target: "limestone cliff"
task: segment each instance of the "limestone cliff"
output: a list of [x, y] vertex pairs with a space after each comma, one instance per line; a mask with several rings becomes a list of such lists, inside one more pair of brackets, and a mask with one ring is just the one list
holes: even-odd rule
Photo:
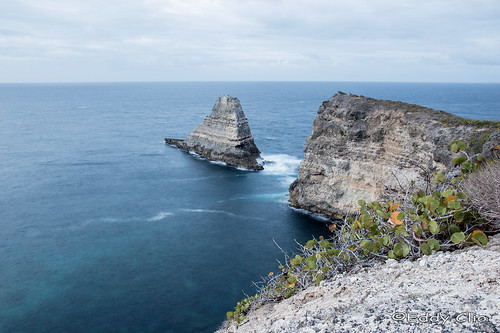
[[361, 96], [338, 93], [329, 100], [323, 103], [313, 124], [312, 134], [307, 138], [304, 158], [299, 168], [298, 177], [289, 188], [291, 206], [325, 214], [331, 217], [350, 214], [358, 209], [357, 200], [362, 199], [368, 202], [381, 199], [388, 193], [401, 193], [401, 188], [406, 186], [409, 181], [425, 179], [425, 170], [434, 170], [443, 169], [451, 164], [452, 155], [449, 145], [452, 140], [477, 141], [480, 150], [485, 137], [499, 129], [498, 122], [471, 121], [444, 112], [406, 103], [374, 99]]
[[212, 110], [211, 114], [206, 117], [203, 123], [194, 129], [185, 140], [165, 138], [166, 143], [171, 144], [183, 149], [195, 152], [210, 160], [224, 162], [231, 166], [242, 167], [254, 170], [261, 170], [262, 166], [256, 161], [260, 156], [260, 152], [255, 143], [248, 124], [248, 120], [244, 113], [239, 100], [236, 98], [226, 95], [218, 98]]

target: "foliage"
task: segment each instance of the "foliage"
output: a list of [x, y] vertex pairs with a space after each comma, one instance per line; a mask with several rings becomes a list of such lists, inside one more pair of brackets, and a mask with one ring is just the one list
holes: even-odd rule
[[472, 207], [476, 209], [490, 224], [494, 228], [498, 230], [500, 229], [500, 160], [493, 160], [481, 169], [471, 175], [462, 183], [460, 188], [468, 197]]
[[482, 167], [481, 157], [466, 154], [467, 145], [459, 140], [451, 143], [451, 149], [457, 155], [453, 160], [453, 168], [461, 170], [453, 176], [440, 172], [434, 174], [433, 181], [422, 188], [416, 188], [414, 180], [404, 194], [384, 202], [375, 201], [368, 203], [359, 199], [360, 210], [357, 216], [345, 218], [342, 223], [331, 224], [332, 237], [327, 239], [322, 237], [308, 241], [305, 245], [299, 245], [299, 253], [292, 257], [285, 253], [285, 262], [279, 265], [279, 271], [269, 273], [257, 286], [258, 294], [238, 303], [234, 312], [227, 312], [228, 321], [235, 319], [238, 324], [242, 322], [249, 311], [267, 303], [283, 300], [312, 285], [318, 284], [336, 274], [349, 271], [356, 265], [371, 264], [378, 260], [407, 258], [412, 259], [431, 254], [435, 251], [452, 249], [475, 244], [483, 246], [489, 241], [482, 229], [485, 220], [481, 218], [476, 210], [468, 204], [468, 196], [459, 191], [460, 185], [467, 175]]
[[233, 320], [233, 319], [239, 324], [246, 319], [245, 314], [247, 314], [251, 309], [254, 302], [258, 300], [259, 296], [260, 295], [254, 295], [256, 296], [249, 297], [237, 303], [236, 307], [234, 312], [227, 312], [226, 316], [228, 320]]
[[500, 121], [483, 120], [479, 120], [459, 117], [451, 114], [446, 114], [448, 115], [441, 120], [445, 125], [452, 126], [462, 125], [471, 126], [478, 129], [498, 129], [500, 126]]

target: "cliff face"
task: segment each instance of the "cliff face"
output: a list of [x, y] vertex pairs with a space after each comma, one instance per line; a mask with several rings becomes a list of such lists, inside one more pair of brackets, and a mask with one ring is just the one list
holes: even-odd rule
[[329, 100], [323, 103], [313, 124], [312, 134], [307, 138], [304, 159], [299, 168], [298, 177], [289, 188], [291, 206], [325, 214], [331, 217], [353, 213], [358, 209], [357, 200], [362, 199], [367, 202], [382, 199], [386, 193], [401, 193], [401, 187], [406, 187], [411, 180], [425, 179], [426, 175], [424, 170], [434, 170], [443, 169], [451, 164], [452, 154], [449, 147], [451, 141], [458, 139], [467, 140], [481, 132], [463, 119], [445, 112], [399, 102], [388, 101], [338, 93]]
[[207, 116], [202, 124], [195, 128], [185, 140], [173, 139], [165, 139], [166, 143], [171, 144], [186, 150], [193, 151], [210, 160], [217, 161], [222, 161], [231, 166], [242, 167], [255, 170], [261, 170], [262, 166], [256, 161], [260, 156], [260, 152], [255, 143], [248, 124], [248, 120], [244, 113], [239, 100], [236, 98], [227, 95], [218, 98], [212, 110], [211, 114]]

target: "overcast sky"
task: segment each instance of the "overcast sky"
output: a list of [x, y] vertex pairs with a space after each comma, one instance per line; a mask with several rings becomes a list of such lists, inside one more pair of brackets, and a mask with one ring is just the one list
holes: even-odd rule
[[240, 81], [245, 80], [286, 81], [394, 81], [447, 82], [500, 82], [500, 0], [239, 0], [0, 0], [0, 82], [153, 81]]

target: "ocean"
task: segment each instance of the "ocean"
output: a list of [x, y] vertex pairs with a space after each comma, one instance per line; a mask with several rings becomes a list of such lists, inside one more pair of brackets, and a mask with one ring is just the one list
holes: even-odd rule
[[[290, 209], [287, 203], [288, 186], [296, 176], [305, 143], [320, 104], [338, 91], [423, 105], [470, 118], [500, 120], [500, 84], [361, 83], [349, 82], [167, 82], [157, 83], [0, 84], [0, 332], [213, 332], [238, 301], [256, 291], [252, 283], [276, 268], [283, 255], [274, 242], [290, 253], [297, 248], [297, 244], [328, 233], [325, 219]], [[209, 114], [217, 97], [226, 94], [239, 98], [257, 145], [267, 163], [263, 172], [250, 172], [210, 162], [164, 144], [164, 137], [184, 138]]]

